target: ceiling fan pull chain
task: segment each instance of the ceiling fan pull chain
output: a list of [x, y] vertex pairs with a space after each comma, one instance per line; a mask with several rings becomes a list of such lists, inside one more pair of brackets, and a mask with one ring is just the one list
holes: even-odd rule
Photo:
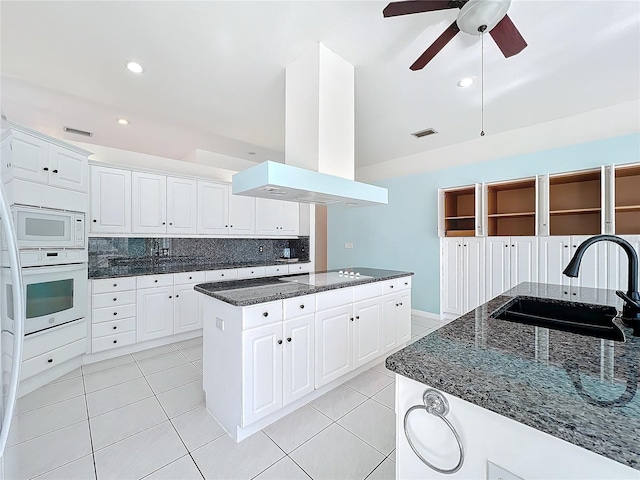
[[481, 130], [480, 137], [485, 136], [484, 127], [484, 31], [482, 31], [481, 36]]

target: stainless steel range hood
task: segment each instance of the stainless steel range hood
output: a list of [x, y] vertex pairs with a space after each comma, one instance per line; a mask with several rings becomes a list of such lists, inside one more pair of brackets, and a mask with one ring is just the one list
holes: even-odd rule
[[321, 44], [317, 44], [312, 49], [286, 68], [285, 141], [285, 163], [265, 162], [233, 175], [232, 194], [325, 205], [336, 204], [348, 206], [362, 206], [388, 203], [388, 192], [385, 188], [354, 181], [355, 160], [354, 101], [354, 69], [351, 65]]

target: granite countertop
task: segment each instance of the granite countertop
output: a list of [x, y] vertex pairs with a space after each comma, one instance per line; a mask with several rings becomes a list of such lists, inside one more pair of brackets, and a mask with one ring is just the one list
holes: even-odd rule
[[341, 278], [341, 283], [337, 283], [325, 285], [311, 285], [299, 283], [300, 279], [305, 281], [311, 275], [322, 276], [323, 274], [339, 272], [339, 269], [314, 272], [310, 274], [300, 274], [284, 276], [199, 284], [195, 286], [195, 290], [207, 295], [235, 306], [246, 306], [342, 288], [409, 276], [413, 275], [413, 272], [376, 269], [363, 267], [350, 267], [350, 270], [356, 271], [366, 278], [350, 277]]
[[388, 357], [385, 366], [392, 371], [440, 390], [636, 469], [640, 470], [640, 393], [636, 393], [640, 380], [640, 337], [633, 337], [631, 329], [624, 326], [618, 317], [613, 320], [625, 335], [625, 341], [608, 340], [492, 318], [491, 314], [519, 295], [542, 298], [612, 306], [621, 311], [622, 304], [613, 291], [587, 288], [571, 289], [557, 285], [523, 283]]
[[297, 262], [283, 261], [254, 262], [252, 263], [244, 262], [228, 263], [224, 264], [220, 263], [213, 263], [205, 261], [186, 261], [169, 259], [168, 261], [149, 260], [112, 265], [105, 267], [89, 267], [88, 274], [89, 279], [114, 278], [120, 277], [178, 273], [194, 271], [232, 269], [250, 267], [273, 266], [273, 265], [306, 264], [310, 261], [301, 261]]

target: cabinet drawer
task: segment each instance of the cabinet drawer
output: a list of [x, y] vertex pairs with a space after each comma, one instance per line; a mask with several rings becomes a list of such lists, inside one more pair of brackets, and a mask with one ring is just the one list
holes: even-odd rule
[[173, 274], [166, 274], [162, 275], [149, 275], [136, 277], [137, 279], [137, 287], [138, 289], [158, 287], [171, 286], [173, 285]]
[[136, 304], [126, 305], [96, 309], [92, 309], [92, 324], [114, 320], [122, 318], [135, 317], [136, 315]]
[[98, 338], [92, 340], [92, 352], [94, 353], [136, 343], [136, 334], [135, 330], [130, 332], [125, 332], [114, 335], [111, 335]]
[[237, 270], [238, 274], [238, 279], [251, 278], [256, 277], [260, 277], [265, 276], [265, 267], [250, 267], [246, 268], [241, 268]]
[[92, 325], [92, 338], [95, 339], [100, 337], [128, 332], [136, 330], [136, 317], [131, 317], [110, 321], [106, 321]]
[[136, 287], [136, 277], [119, 277], [121, 278], [100, 279], [92, 281], [93, 285], [93, 294], [130, 290], [134, 290]]
[[284, 300], [283, 302], [284, 314], [284, 318], [288, 320], [289, 319], [315, 312], [315, 301], [316, 303], [315, 295], [306, 295], [304, 296], [296, 297]]
[[113, 306], [117, 306], [131, 304], [135, 304], [136, 299], [135, 290], [128, 290], [130, 291], [115, 292], [100, 294], [94, 294], [92, 297], [92, 309], [101, 308]]
[[406, 277], [398, 279], [399, 289], [400, 290], [412, 289], [411, 288], [411, 277]]
[[87, 345], [86, 338], [83, 338], [47, 352], [29, 359], [23, 361], [21, 368], [21, 378], [24, 379], [40, 373], [63, 363], [71, 359], [85, 354]]
[[243, 308], [243, 329], [247, 329], [282, 321], [282, 300], [272, 302], [264, 303], [257, 305]]
[[181, 284], [198, 283], [202, 283], [206, 281], [206, 275], [204, 271], [199, 271], [195, 272], [175, 273], [174, 276], [174, 284], [177, 285]]
[[86, 319], [76, 321], [33, 334], [25, 337], [23, 347], [23, 359], [26, 360], [63, 346], [78, 340], [86, 341], [87, 331]]
[[389, 294], [397, 292], [399, 289], [398, 279], [393, 279], [389, 280], [385, 280], [387, 281], [379, 282], [382, 284], [383, 294]]
[[269, 276], [270, 275], [284, 275], [289, 273], [288, 266], [286, 265], [274, 265], [272, 266], [268, 266], [264, 267], [265, 269], [265, 275]]
[[310, 263], [306, 263], [302, 264], [289, 264], [288, 267], [288, 272], [291, 273], [305, 273], [310, 271]]
[[[353, 300], [358, 301], [382, 295], [383, 287], [382, 282], [376, 282], [372, 283], [353, 287]], [[393, 288], [387, 288], [389, 293], [397, 290], [397, 286]]]
[[213, 282], [220, 281], [233, 280], [238, 278], [238, 273], [237, 269], [220, 269], [222, 270], [207, 271], [205, 276], [207, 282]]
[[316, 296], [316, 310], [323, 310], [353, 303], [353, 287], [346, 287], [344, 288], [318, 293]]

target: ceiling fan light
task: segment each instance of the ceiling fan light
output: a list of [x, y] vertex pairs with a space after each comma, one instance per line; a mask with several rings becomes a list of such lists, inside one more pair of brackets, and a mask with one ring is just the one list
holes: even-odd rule
[[477, 36], [494, 28], [506, 14], [510, 6], [511, 0], [469, 0], [462, 8], [456, 21], [459, 29], [468, 34]]

